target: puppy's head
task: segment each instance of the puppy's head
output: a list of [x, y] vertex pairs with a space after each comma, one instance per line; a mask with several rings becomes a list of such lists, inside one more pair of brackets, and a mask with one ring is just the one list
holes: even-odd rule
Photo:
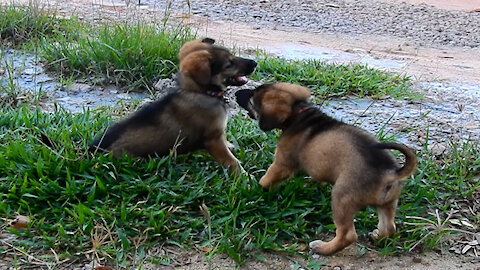
[[301, 102], [308, 103], [310, 98], [310, 89], [301, 86], [288, 83], [278, 83], [276, 84], [264, 84], [253, 90], [240, 90], [235, 93], [237, 102], [240, 106], [248, 111], [249, 116], [259, 121], [259, 125], [262, 130], [267, 131], [272, 129], [281, 127], [293, 113], [293, 106]]
[[251, 74], [254, 70], [257, 64], [256, 62], [252, 60], [234, 56], [225, 48], [220, 46], [214, 45], [215, 41], [209, 38], [205, 38], [201, 40], [189, 41], [183, 45], [179, 52], [180, 66], [179, 70], [181, 74], [193, 80], [198, 85], [202, 87], [215, 87], [222, 90], [229, 86], [239, 86], [245, 84], [247, 80], [246, 76]]

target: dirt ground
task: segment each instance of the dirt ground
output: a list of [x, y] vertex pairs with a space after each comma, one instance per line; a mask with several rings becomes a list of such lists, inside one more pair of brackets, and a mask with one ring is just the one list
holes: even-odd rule
[[413, 4], [425, 4], [434, 6], [438, 8], [445, 9], [454, 10], [471, 11], [477, 8], [480, 8], [480, 1], [478, 0], [377, 0], [375, 1], [392, 2], [405, 2]]
[[258, 29], [250, 25], [228, 22], [212, 22], [203, 18], [191, 17], [184, 22], [194, 25], [200, 26], [198, 34], [202, 36], [208, 36], [224, 42], [228, 45], [241, 49], [250, 48], [250, 49], [263, 48], [270, 52], [274, 48], [293, 46], [296, 51], [310, 52], [315, 51], [322, 54], [331, 62], [362, 62], [362, 59], [371, 58], [383, 61], [390, 61], [397, 64], [382, 68], [407, 75], [423, 81], [439, 81], [480, 83], [480, 57], [474, 57], [480, 55], [480, 49], [467, 49], [455, 47], [422, 47], [411, 44], [407, 41], [392, 37], [370, 36], [364, 35], [360, 36], [323, 34], [306, 32], [282, 30]]

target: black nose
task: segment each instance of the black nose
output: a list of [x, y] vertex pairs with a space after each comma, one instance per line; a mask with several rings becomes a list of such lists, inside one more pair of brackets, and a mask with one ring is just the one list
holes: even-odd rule
[[253, 60], [249, 60], [249, 64], [248, 62], [249, 67], [253, 69], [257, 66], [257, 62]]
[[247, 66], [250, 74], [252, 72], [254, 71], [256, 66], [257, 66], [257, 62], [256, 62], [253, 60], [248, 60]]

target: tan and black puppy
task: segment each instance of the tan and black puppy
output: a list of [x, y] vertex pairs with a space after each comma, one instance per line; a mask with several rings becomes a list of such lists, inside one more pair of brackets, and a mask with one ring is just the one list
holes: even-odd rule
[[240, 168], [237, 160], [227, 147], [228, 143], [225, 137], [225, 129], [227, 121], [227, 113], [223, 93], [227, 86], [240, 86], [247, 82], [246, 76], [252, 73], [257, 65], [255, 61], [234, 56], [226, 48], [215, 45], [213, 39], [207, 38], [188, 42], [183, 45], [179, 52], [180, 64], [177, 80], [178, 87], [164, 96], [160, 99], [145, 106], [129, 117], [111, 126], [91, 144], [90, 150], [95, 151], [100, 150], [110, 152], [116, 157], [120, 157], [125, 154], [136, 157], [163, 156], [173, 151], [179, 154], [185, 153], [201, 149], [205, 149], [221, 164], [228, 167], [230, 171], [238, 173]]
[[[394, 220], [397, 203], [406, 177], [412, 174], [416, 166], [416, 157], [414, 152], [404, 145], [393, 143], [380, 143], [378, 139], [362, 130], [329, 117], [309, 102], [310, 92], [306, 87], [284, 83], [277, 84], [263, 85], [254, 90], [241, 90], [236, 93], [238, 103], [249, 112], [250, 116], [258, 120], [260, 128], [265, 131], [280, 127], [283, 132], [277, 144], [274, 162], [259, 182], [262, 187], [267, 189], [279, 184], [296, 172], [303, 171], [317, 181], [325, 181], [334, 184], [331, 197], [334, 223], [336, 227], [336, 237], [329, 242], [315, 241], [310, 243], [311, 250], [320, 254], [329, 255], [339, 251], [358, 240], [354, 225], [354, 218], [357, 212], [367, 206], [376, 207], [379, 218], [378, 229], [373, 232], [375, 237], [391, 237], [396, 231]], [[404, 154], [406, 159], [404, 165], [400, 166], [394, 156], [388, 149], [395, 149]]]

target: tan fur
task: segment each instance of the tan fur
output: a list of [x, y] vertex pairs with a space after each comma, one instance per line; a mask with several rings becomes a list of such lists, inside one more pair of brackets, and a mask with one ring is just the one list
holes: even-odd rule
[[[355, 214], [366, 206], [376, 207], [379, 218], [378, 228], [374, 233], [374, 237], [391, 237], [395, 232], [394, 216], [403, 181], [406, 177], [412, 174], [415, 168], [416, 160], [414, 153], [405, 146], [396, 144], [384, 145], [387, 149], [397, 149], [406, 155], [406, 161], [403, 168], [399, 168], [393, 155], [384, 148], [378, 149], [372, 146], [380, 142], [371, 135], [360, 129], [337, 121], [321, 113], [318, 109], [307, 107], [312, 105], [308, 103], [310, 93], [307, 88], [285, 83], [261, 86], [252, 92], [253, 108], [261, 109], [255, 111], [260, 123], [260, 127], [277, 128], [286, 125], [277, 145], [274, 161], [258, 184], [266, 189], [276, 186], [299, 171], [305, 172], [316, 181], [324, 181], [334, 184], [332, 192], [332, 203], [333, 217], [336, 228], [336, 235], [334, 239], [326, 243], [319, 240], [311, 242], [310, 246], [316, 253], [329, 255], [339, 251], [357, 240], [357, 236], [353, 222]], [[311, 117], [320, 121], [324, 121], [326, 128], [316, 133], [312, 137], [309, 130], [315, 128], [315, 121], [304, 130], [297, 130], [296, 127], [302, 125], [299, 109], [310, 108], [310, 116], [305, 113], [303, 117]], [[378, 157], [379, 162], [385, 161], [390, 168], [380, 169], [366, 159]]]
[[180, 65], [177, 75], [178, 88], [158, 100], [147, 105], [131, 116], [112, 126], [92, 144], [91, 151], [103, 150], [112, 152], [116, 158], [126, 154], [137, 157], [156, 156], [154, 155], [164, 156], [170, 153], [181, 154], [203, 149], [207, 150], [220, 164], [229, 168], [230, 172], [239, 174], [241, 169], [236, 158], [229, 149], [225, 134], [227, 119], [226, 106], [222, 94], [228, 85], [241, 85], [244, 81], [239, 82], [236, 77], [249, 75], [254, 69], [256, 65], [255, 61], [234, 56], [225, 48], [213, 44], [215, 40], [207, 39], [190, 41], [183, 45], [179, 52]]

